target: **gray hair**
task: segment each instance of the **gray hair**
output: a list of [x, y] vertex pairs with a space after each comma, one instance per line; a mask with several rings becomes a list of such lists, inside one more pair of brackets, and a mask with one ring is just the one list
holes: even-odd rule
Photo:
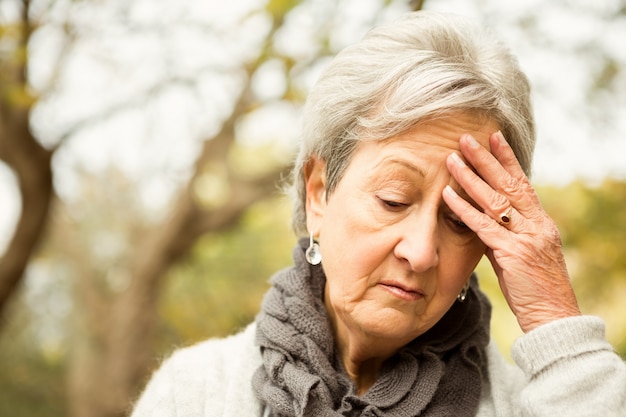
[[306, 198], [304, 171], [313, 157], [325, 161], [326, 199], [333, 192], [346, 169], [359, 139], [380, 140], [404, 133], [421, 121], [460, 112], [470, 112], [495, 121], [508, 141], [526, 174], [530, 176], [531, 164], [535, 141], [534, 124], [530, 101], [530, 86], [515, 57], [491, 33], [459, 16], [421, 11], [406, 14], [392, 23], [373, 28], [360, 42], [341, 51], [325, 69], [309, 95], [303, 111], [302, 142], [293, 170], [290, 193], [294, 200], [293, 227], [298, 236], [307, 236], [305, 204]]

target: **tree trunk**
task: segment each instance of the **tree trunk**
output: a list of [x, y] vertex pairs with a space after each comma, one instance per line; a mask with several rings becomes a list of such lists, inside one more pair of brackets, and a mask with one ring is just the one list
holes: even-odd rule
[[[255, 180], [229, 177], [229, 186], [235, 191], [224, 205], [210, 210], [204, 209], [194, 196], [192, 183], [185, 189], [168, 219], [145, 234], [133, 252], [133, 264], [128, 267], [128, 274], [132, 278], [127, 289], [112, 297], [103, 294], [98, 286], [99, 278], [86, 274], [77, 285], [76, 298], [82, 303], [76, 308], [85, 313], [80, 315], [79, 330], [73, 353], [70, 357], [68, 387], [71, 417], [120, 417], [128, 414], [129, 400], [137, 396], [138, 390], [144, 386], [146, 374], [155, 365], [152, 351], [154, 331], [158, 320], [157, 309], [160, 287], [168, 269], [185, 254], [200, 236], [208, 231], [216, 231], [231, 227], [240, 219], [250, 205], [273, 194], [276, 189], [276, 182], [284, 170], [284, 166]], [[234, 139], [231, 125], [227, 122], [221, 134], [209, 141], [198, 160], [197, 173], [208, 159], [222, 161]]]
[[0, 115], [0, 157], [14, 172], [18, 182], [22, 206], [20, 216], [12, 238], [4, 255], [0, 260], [0, 316], [7, 302], [18, 286], [23, 276], [29, 261], [43, 235], [53, 197], [53, 177], [51, 167], [52, 152], [45, 149], [37, 142], [30, 132], [29, 123], [29, 108], [10, 108], [11, 104], [5, 102], [1, 104]]
[[[7, 302], [19, 285], [31, 257], [42, 237], [48, 217], [50, 205], [54, 195], [51, 165], [52, 152], [41, 146], [33, 136], [30, 129], [30, 111], [35, 100], [29, 93], [27, 77], [28, 54], [6, 54], [6, 59], [4, 53], [0, 64], [2, 68], [2, 76], [0, 80], [0, 158], [13, 170], [18, 182], [22, 206], [20, 217], [7, 249], [0, 260], [0, 316], [2, 316]], [[18, 50], [27, 51], [32, 29], [29, 19], [30, 0], [22, 0], [18, 35], [7, 43], [15, 40]]]

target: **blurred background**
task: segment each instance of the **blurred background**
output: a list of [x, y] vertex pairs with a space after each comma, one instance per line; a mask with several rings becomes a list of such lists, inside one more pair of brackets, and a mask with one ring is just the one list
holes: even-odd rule
[[[570, 271], [584, 312], [606, 318], [608, 338], [626, 358], [626, 131], [626, 0], [501, 1], [497, 0], [234, 0], [0, 0], [0, 349], [0, 416], [116, 417], [125, 415], [159, 361], [176, 347], [233, 332], [253, 320], [272, 273], [289, 265], [295, 239], [290, 227], [290, 203], [279, 191], [297, 143], [300, 108], [318, 73], [339, 49], [358, 40], [369, 27], [417, 7], [466, 14], [493, 28], [518, 56], [533, 85], [539, 139], [533, 180], [548, 211], [560, 226]], [[505, 355], [520, 331], [486, 262], [480, 263], [479, 276], [494, 305], [493, 334]]]

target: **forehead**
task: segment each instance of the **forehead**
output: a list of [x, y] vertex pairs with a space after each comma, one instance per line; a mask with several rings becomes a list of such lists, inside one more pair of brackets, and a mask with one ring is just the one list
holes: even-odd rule
[[470, 134], [480, 143], [486, 148], [490, 149], [489, 142], [489, 138], [491, 134], [499, 130], [498, 124], [494, 121], [481, 114], [472, 112], [459, 112], [449, 114], [435, 118], [429, 118], [418, 123], [408, 130], [387, 140], [391, 141], [400, 139], [404, 140], [415, 141], [425, 145], [430, 145], [449, 148], [454, 150], [458, 150], [460, 137], [464, 134]]
[[432, 180], [445, 177], [457, 189], [456, 183], [450, 176], [445, 165], [447, 157], [454, 152], [460, 154], [459, 139], [464, 134], [470, 134], [485, 148], [489, 149], [489, 137], [500, 128], [498, 124], [485, 117], [478, 117], [468, 113], [459, 113], [420, 122], [407, 131], [383, 140], [365, 140], [359, 144], [348, 167], [350, 171], [363, 181], [368, 182], [373, 186], [380, 181], [393, 180], [403, 178], [408, 181]]
[[440, 163], [452, 152], [460, 153], [459, 141], [462, 135], [470, 134], [489, 151], [489, 137], [500, 128], [498, 124], [490, 119], [467, 113], [457, 113], [422, 121], [406, 131], [383, 140], [368, 140], [366, 135], [363, 142], [358, 145], [355, 157], [359, 159], [358, 154], [361, 153], [361, 158], [365, 158], [375, 165], [391, 160], [397, 162], [415, 158], [433, 163]]

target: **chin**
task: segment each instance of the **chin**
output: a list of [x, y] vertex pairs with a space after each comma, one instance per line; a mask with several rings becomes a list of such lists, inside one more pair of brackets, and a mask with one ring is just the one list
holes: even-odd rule
[[372, 339], [383, 339], [391, 341], [395, 340], [405, 345], [428, 329], [421, 330], [421, 326], [414, 322], [414, 316], [409, 318], [402, 314], [399, 318], [397, 312], [390, 318], [388, 314], [375, 321], [369, 320], [361, 323], [361, 331]]

